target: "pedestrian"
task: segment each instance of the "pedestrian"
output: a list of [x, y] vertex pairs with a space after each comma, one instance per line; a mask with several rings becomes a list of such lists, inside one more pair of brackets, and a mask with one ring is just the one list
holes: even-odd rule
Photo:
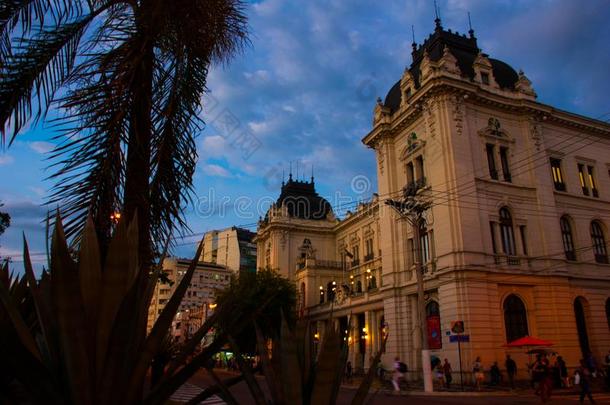
[[394, 389], [395, 394], [400, 392], [400, 388], [399, 383], [400, 383], [400, 379], [404, 378], [404, 374], [407, 370], [406, 364], [400, 361], [400, 359], [397, 355], [395, 358], [394, 365], [394, 370], [392, 380], [392, 382]]
[[554, 353], [550, 363], [551, 364], [550, 373], [552, 381], [552, 384], [553, 388], [558, 388], [556, 389], [562, 388], [562, 383], [561, 372], [559, 363], [558, 358]]
[[591, 372], [586, 364], [584, 359], [580, 359], [580, 366], [577, 370], [578, 376], [578, 382], [580, 386], [580, 395], [579, 399], [582, 404], [586, 395], [589, 398], [590, 402], [594, 404], [595, 402], [593, 398], [590, 385], [591, 383]]
[[481, 389], [481, 383], [482, 383], [484, 379], [484, 375], [481, 360], [481, 358], [477, 356], [473, 365], [473, 374], [475, 381], [475, 385], [478, 391], [482, 390]]
[[536, 387], [535, 394], [540, 396], [542, 402], [546, 402], [550, 397], [552, 392], [552, 382], [550, 374], [549, 365], [548, 359], [547, 359], [545, 354], [538, 354], [536, 357], [536, 361], [533, 366], [532, 370], [532, 374], [533, 382]]
[[516, 362], [512, 359], [510, 355], [506, 355], [505, 365], [510, 385], [512, 389], [515, 389], [514, 380], [515, 377], [517, 372], [517, 367]]
[[443, 368], [441, 363], [439, 362], [436, 366], [434, 370], [435, 370], [436, 380], [437, 378], [439, 390], [445, 385]]
[[497, 361], [495, 361], [490, 369], [490, 382], [492, 386], [495, 386], [500, 384], [501, 378], [501, 374]]
[[447, 357], [446, 359], [445, 357], [443, 366], [443, 371], [445, 379], [445, 384], [447, 389], [450, 389], [450, 387], [452, 380], [452, 371], [451, 364], [449, 363]]
[[564, 388], [569, 388], [570, 386], [568, 373], [567, 366], [565, 362], [562, 357], [563, 356], [558, 356], [557, 359], [557, 364], [559, 371], [559, 375], [561, 382], [561, 386]]
[[347, 361], [346, 367], [346, 371], [345, 373], [346, 377], [346, 381], [351, 383], [352, 382], [352, 378], [353, 372], [352, 365], [351, 361]]

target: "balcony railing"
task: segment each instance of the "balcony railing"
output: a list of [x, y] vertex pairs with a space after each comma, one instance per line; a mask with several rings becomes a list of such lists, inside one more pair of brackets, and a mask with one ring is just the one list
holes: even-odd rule
[[503, 255], [495, 255], [494, 258], [494, 263], [498, 265], [505, 264], [513, 266], [517, 266], [521, 264], [521, 260], [520, 257], [515, 256]]
[[357, 267], [360, 263], [359, 259], [353, 259], [351, 263], [351, 267]]
[[308, 258], [308, 259], [299, 260], [297, 263], [297, 271], [302, 270], [306, 268], [314, 268], [321, 269], [319, 268], [334, 269], [341, 269], [343, 264], [339, 261], [325, 260], [321, 260]]
[[370, 261], [374, 259], [374, 253], [370, 253], [364, 256], [364, 262], [366, 262]]

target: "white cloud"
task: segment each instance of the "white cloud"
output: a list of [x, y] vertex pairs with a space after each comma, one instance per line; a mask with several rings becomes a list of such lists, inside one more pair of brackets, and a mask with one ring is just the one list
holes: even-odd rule
[[29, 142], [29, 147], [34, 151], [40, 154], [44, 154], [49, 152], [53, 150], [56, 146], [52, 143], [44, 141], [35, 141], [33, 142]]
[[3, 154], [1, 155], [0, 156], [0, 166], [13, 164], [12, 163], [14, 162], [14, 158], [11, 155]]
[[232, 175], [228, 170], [223, 167], [219, 165], [213, 164], [207, 164], [203, 166], [203, 169], [204, 173], [210, 176], [229, 178], [233, 176]]

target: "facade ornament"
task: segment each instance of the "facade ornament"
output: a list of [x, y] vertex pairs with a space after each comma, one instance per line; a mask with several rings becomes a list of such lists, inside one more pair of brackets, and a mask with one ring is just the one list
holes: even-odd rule
[[460, 95], [455, 95], [457, 96], [452, 97], [452, 102], [453, 110], [452, 108], [453, 117], [455, 124], [456, 132], [458, 136], [462, 135], [463, 130], [464, 116], [464, 112], [465, 108], [464, 104], [463, 99]]
[[436, 128], [435, 116], [436, 104], [435, 100], [428, 100], [422, 104], [422, 109], [426, 124], [427, 131], [429, 136], [433, 138], [435, 136]]
[[380, 174], [382, 175], [384, 174], [385, 152], [384, 150], [385, 146], [385, 142], [382, 138], [376, 143], [375, 148], [377, 156], [377, 161]]
[[450, 52], [449, 47], [445, 46], [443, 50], [443, 55], [439, 61], [441, 69], [446, 72], [452, 74], [460, 76], [461, 72], [457, 64], [457, 60], [454, 55]]
[[531, 81], [527, 78], [522, 70], [520, 70], [518, 76], [518, 80], [515, 86], [516, 90], [525, 95], [530, 97], [537, 98], [537, 95], [532, 86]]
[[532, 141], [533, 141], [536, 147], [538, 152], [542, 143], [543, 134], [543, 130], [542, 123], [539, 117], [533, 117], [529, 118], [529, 127]]
[[285, 249], [288, 238], [288, 232], [287, 230], [284, 230], [280, 231], [280, 245], [283, 251]]

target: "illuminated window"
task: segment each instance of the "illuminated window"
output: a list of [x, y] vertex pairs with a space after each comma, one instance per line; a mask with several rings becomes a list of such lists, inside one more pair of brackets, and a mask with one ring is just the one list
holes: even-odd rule
[[583, 164], [578, 164], [577, 166], [578, 168], [579, 178], [583, 194], [587, 196], [589, 195], [589, 190], [586, 181], [585, 169]]
[[561, 159], [551, 158], [550, 161], [551, 166], [554, 185], [554, 188], [559, 191], [566, 191], [566, 187], [563, 176], [561, 168]]
[[587, 172], [589, 184], [590, 187], [592, 192], [592, 196], [597, 198], [598, 196], [599, 198], [598, 188], [597, 190], [594, 174], [594, 167], [592, 166], [587, 166]]

